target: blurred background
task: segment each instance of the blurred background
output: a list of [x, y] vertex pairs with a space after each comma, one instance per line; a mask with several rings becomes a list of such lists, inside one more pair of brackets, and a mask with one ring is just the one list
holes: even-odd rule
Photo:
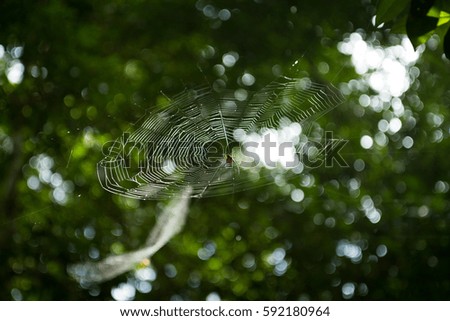
[[[63, 0], [33, 1], [4, 1], [0, 6], [0, 299], [7, 300], [343, 300], [450, 300], [450, 258], [449, 145], [450, 63], [442, 54], [440, 37], [435, 34], [415, 49], [409, 39], [374, 21], [377, 3], [369, 0], [335, 1], [280, 1], [258, 0], [79, 1]], [[225, 196], [192, 200], [185, 229], [148, 261], [143, 261], [135, 270], [100, 285], [81, 286], [67, 274], [67, 265], [83, 261], [97, 261], [111, 254], [125, 253], [141, 247], [166, 201], [136, 201], [104, 192], [97, 179], [96, 164], [103, 156], [100, 148], [106, 142], [115, 139], [149, 110], [187, 87], [205, 83], [237, 88], [243, 84], [256, 91], [281, 75], [295, 76], [294, 62], [299, 59], [313, 81], [332, 84], [341, 90], [346, 101], [319, 120], [321, 126], [349, 142], [340, 152], [350, 167], [319, 168], [304, 172], [287, 181]]]

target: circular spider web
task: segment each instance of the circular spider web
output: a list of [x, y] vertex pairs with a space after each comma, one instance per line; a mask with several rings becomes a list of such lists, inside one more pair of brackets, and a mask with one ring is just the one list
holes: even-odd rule
[[282, 77], [253, 94], [243, 89], [232, 91], [216, 91], [208, 86], [185, 90], [173, 98], [167, 106], [145, 117], [121, 137], [105, 146], [104, 151], [105, 157], [97, 164], [97, 171], [100, 182], [105, 190], [124, 196], [140, 199], [164, 199], [173, 197], [188, 187], [191, 191], [189, 197], [208, 197], [229, 194], [273, 182], [273, 175], [257, 164], [245, 168], [239, 165], [237, 160], [242, 156], [242, 143], [235, 134], [248, 135], [269, 129], [278, 128], [286, 119], [299, 124], [304, 131], [318, 118], [344, 101], [340, 93], [335, 87], [311, 82], [309, 78], [293, 78]]

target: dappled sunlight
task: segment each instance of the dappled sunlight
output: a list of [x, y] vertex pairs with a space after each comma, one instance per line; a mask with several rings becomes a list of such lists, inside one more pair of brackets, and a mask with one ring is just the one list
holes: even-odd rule
[[362, 257], [362, 251], [361, 247], [355, 244], [351, 243], [347, 240], [340, 240], [338, 243], [336, 250], [336, 254], [341, 257], [346, 257], [352, 260], [353, 263], [357, 263], [361, 261]]
[[[300, 124], [286, 119], [282, 119], [280, 129], [262, 129], [260, 133], [254, 132], [246, 133], [241, 129], [236, 129], [233, 134], [235, 139], [247, 147], [244, 154], [236, 153], [233, 157], [238, 166], [247, 160], [246, 155], [257, 155], [258, 163], [257, 161], [256, 166], [272, 169], [280, 166], [285, 169], [289, 169], [300, 175], [304, 166], [299, 157], [300, 155], [297, 150], [301, 150], [308, 140], [307, 136], [301, 134], [302, 130]], [[242, 170], [254, 170], [244, 166]], [[301, 147], [296, 147], [301, 143]], [[256, 160], [250, 158], [250, 160]]]
[[[8, 81], [12, 85], [17, 85], [21, 83], [24, 77], [25, 67], [22, 63], [20, 59], [23, 54], [24, 47], [20, 46], [17, 46], [9, 48], [6, 51], [4, 46], [0, 43], [0, 74], [5, 73]], [[0, 79], [0, 85], [2, 84]]]
[[44, 185], [51, 188], [50, 197], [54, 202], [60, 205], [65, 205], [68, 201], [72, 194], [75, 186], [71, 180], [64, 180], [61, 174], [53, 171], [54, 161], [51, 157], [45, 154], [41, 154], [32, 157], [29, 161], [29, 165], [36, 175], [30, 175], [27, 180], [27, 187], [34, 191], [40, 191]]
[[288, 262], [286, 258], [286, 251], [282, 248], [277, 248], [265, 258], [266, 262], [272, 266], [273, 266], [273, 271], [274, 275], [279, 276], [281, 276], [286, 273], [287, 270], [289, 266]]
[[394, 97], [399, 97], [408, 90], [411, 84], [419, 75], [419, 69], [414, 66], [424, 48], [422, 47], [415, 51], [407, 37], [403, 37], [400, 44], [384, 48], [371, 41], [367, 42], [363, 39], [364, 33], [354, 32], [342, 42], [338, 44], [338, 48], [341, 52], [347, 55], [351, 55], [351, 60], [357, 73], [361, 75], [371, 88], [378, 93], [379, 97], [382, 101], [389, 101]]

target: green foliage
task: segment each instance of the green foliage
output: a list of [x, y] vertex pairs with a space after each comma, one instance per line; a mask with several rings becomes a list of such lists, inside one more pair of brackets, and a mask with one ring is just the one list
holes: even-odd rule
[[409, 6], [410, 0], [390, 1], [392, 0], [380, 0], [378, 3], [376, 15], [376, 24], [379, 25], [385, 22], [388, 22], [397, 19], [400, 15], [404, 14], [404, 12]]
[[443, 40], [443, 50], [448, 59], [450, 56], [449, 43], [450, 11], [450, 7], [447, 1], [441, 0], [403, 0], [399, 1], [395, 0], [380, 0], [377, 7], [376, 24], [379, 25], [383, 23], [393, 23], [392, 28], [392, 32], [407, 34], [409, 38], [415, 46], [426, 42], [432, 34], [438, 34]]

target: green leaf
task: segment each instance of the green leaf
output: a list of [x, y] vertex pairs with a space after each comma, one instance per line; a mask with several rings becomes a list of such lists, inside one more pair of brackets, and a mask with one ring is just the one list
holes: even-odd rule
[[439, 18], [438, 25], [439, 26], [446, 24], [450, 21], [450, 14], [448, 12], [442, 11], [441, 11], [438, 18]]
[[434, 17], [422, 16], [417, 16], [409, 15], [406, 24], [406, 28], [407, 34], [410, 39], [415, 46], [423, 42], [422, 40], [418, 40], [418, 38], [427, 34], [435, 30], [437, 26], [439, 19]]
[[408, 10], [409, 0], [380, 0], [377, 8], [376, 21], [376, 25], [394, 20], [404, 12]]
[[432, 17], [434, 17], [439, 18], [441, 13], [441, 10], [436, 6], [434, 6], [428, 11], [427, 16]]
[[405, 14], [398, 19], [397, 18], [391, 28], [390, 32], [396, 34], [405, 34], [407, 33], [406, 29], [406, 25], [407, 17]]
[[426, 40], [429, 37], [421, 37], [427, 34], [436, 29], [439, 18], [437, 17], [431, 16], [434, 12], [433, 8], [434, 0], [412, 0], [408, 17], [406, 24], [406, 28], [407, 34], [411, 41], [416, 45]]

